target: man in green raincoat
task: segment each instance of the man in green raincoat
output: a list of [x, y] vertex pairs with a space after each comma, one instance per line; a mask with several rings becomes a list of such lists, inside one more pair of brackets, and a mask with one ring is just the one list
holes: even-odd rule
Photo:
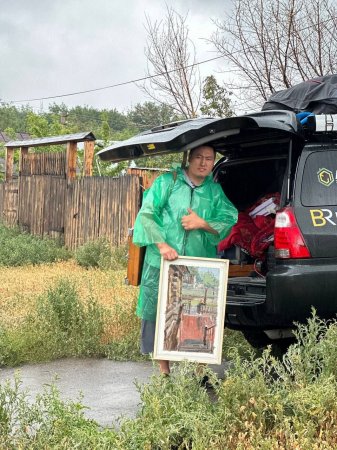
[[[146, 194], [135, 222], [133, 241], [137, 246], [147, 246], [146, 251], [137, 308], [137, 314], [142, 320], [141, 352], [146, 353], [153, 353], [159, 281], [160, 263], [162, 257], [166, 260], [174, 260], [179, 256], [216, 257], [216, 247], [219, 242], [226, 237], [237, 220], [237, 210], [224, 194], [220, 185], [214, 182], [211, 174], [215, 159], [215, 151], [211, 146], [205, 145], [191, 150], [189, 156], [189, 164], [186, 170], [177, 169], [176, 174], [166, 173], [158, 177]], [[159, 361], [160, 370], [164, 374], [170, 374], [169, 361]]]

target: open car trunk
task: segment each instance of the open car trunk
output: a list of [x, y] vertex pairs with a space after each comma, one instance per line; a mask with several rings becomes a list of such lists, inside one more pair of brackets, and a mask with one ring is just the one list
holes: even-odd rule
[[[215, 169], [214, 176], [227, 196], [239, 211], [238, 223], [234, 226], [229, 236], [219, 244], [219, 255], [227, 258], [234, 264], [241, 265], [252, 264], [256, 261], [266, 262], [267, 251], [273, 240], [273, 230], [275, 214], [278, 209], [284, 205], [287, 199], [287, 176], [288, 154], [281, 154], [270, 159], [263, 158], [245, 159], [230, 161], [219, 161]], [[255, 271], [259, 272], [257, 266]]]
[[[97, 154], [105, 161], [118, 161], [163, 154], [187, 151], [200, 145], [211, 144], [222, 157], [214, 167], [214, 178], [222, 187], [225, 193], [239, 211], [239, 224], [233, 228], [231, 236], [219, 248], [219, 256], [230, 260], [230, 279], [227, 296], [227, 302], [242, 300], [243, 302], [265, 297], [265, 277], [273, 260], [272, 244], [273, 240], [273, 222], [275, 215], [275, 210], [289, 201], [292, 189], [290, 184], [291, 174], [295, 167], [295, 162], [304, 141], [298, 128], [298, 123], [294, 113], [287, 111], [268, 111], [245, 116], [223, 119], [203, 118], [186, 121], [180, 124], [171, 124], [153, 129], [102, 150]], [[263, 219], [255, 220], [259, 214]]]
[[[214, 176], [216, 180], [222, 187], [227, 196], [239, 211], [239, 219], [228, 237], [221, 242], [218, 247], [218, 256], [230, 260], [227, 296], [227, 303], [237, 307], [244, 305], [263, 303], [266, 297], [266, 277], [269, 271], [275, 264], [273, 247], [275, 212], [288, 202], [291, 188], [288, 183], [288, 176], [291, 169], [290, 159], [294, 159], [289, 153], [289, 143], [286, 142], [279, 146], [279, 152], [270, 152], [268, 145], [261, 153], [261, 147], [257, 148], [254, 156], [247, 156], [244, 152], [239, 157], [228, 159], [222, 158], [216, 165], [214, 169]], [[235, 318], [233, 314], [232, 323], [235, 327]], [[231, 317], [227, 317], [227, 321], [231, 322]]]

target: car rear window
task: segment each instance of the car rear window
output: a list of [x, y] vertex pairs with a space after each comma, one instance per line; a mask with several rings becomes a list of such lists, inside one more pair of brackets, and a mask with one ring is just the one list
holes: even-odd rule
[[304, 206], [320, 206], [337, 205], [337, 151], [325, 151], [313, 152], [308, 157], [305, 164], [302, 182], [301, 197], [301, 201]]

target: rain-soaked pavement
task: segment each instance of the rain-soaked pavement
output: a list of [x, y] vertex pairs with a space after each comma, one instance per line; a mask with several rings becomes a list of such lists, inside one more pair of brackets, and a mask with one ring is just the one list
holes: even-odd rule
[[[63, 400], [78, 400], [82, 393], [81, 403], [87, 407], [84, 413], [87, 418], [93, 419], [103, 426], [118, 425], [118, 419], [123, 416], [131, 418], [135, 417], [140, 406], [140, 397], [135, 382], [142, 384], [148, 382], [151, 376], [156, 370], [151, 361], [137, 362], [118, 362], [105, 359], [62, 359], [51, 362], [24, 366], [13, 369], [6, 368], [0, 369], [0, 383], [8, 379], [12, 380], [17, 372], [22, 383], [22, 389], [26, 390], [31, 398], [35, 398], [36, 394], [43, 392], [44, 387], [52, 384], [56, 385]], [[222, 378], [226, 364], [219, 366], [210, 366]]]

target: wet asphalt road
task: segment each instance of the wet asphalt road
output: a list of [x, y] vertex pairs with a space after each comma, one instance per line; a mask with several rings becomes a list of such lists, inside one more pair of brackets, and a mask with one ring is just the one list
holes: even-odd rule
[[[0, 383], [7, 379], [12, 380], [17, 371], [22, 382], [22, 389], [27, 391], [31, 399], [35, 398], [36, 394], [43, 392], [44, 387], [54, 383], [58, 389], [63, 400], [78, 400], [80, 395], [84, 395], [80, 402], [87, 407], [84, 413], [87, 418], [93, 419], [103, 426], [118, 425], [118, 419], [123, 416], [131, 418], [135, 417], [140, 406], [140, 397], [134, 381], [144, 384], [149, 381], [152, 374], [157, 373], [151, 362], [117, 362], [104, 359], [64, 359], [41, 364], [27, 365], [13, 369], [0, 369]], [[221, 366], [210, 366], [218, 375], [223, 378], [226, 362]]]

